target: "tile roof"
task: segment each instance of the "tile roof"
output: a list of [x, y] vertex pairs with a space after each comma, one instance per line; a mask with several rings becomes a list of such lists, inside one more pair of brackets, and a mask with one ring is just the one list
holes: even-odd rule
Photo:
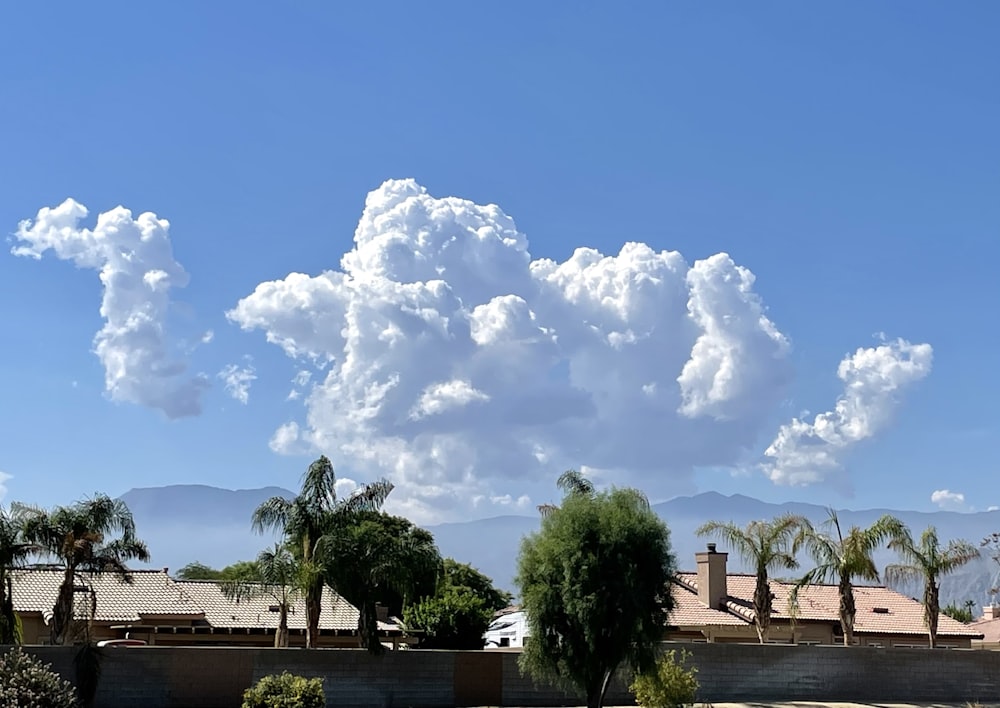
[[[926, 635], [922, 604], [884, 586], [854, 586], [854, 594], [857, 611], [854, 629], [855, 634]], [[797, 620], [839, 622], [839, 594], [837, 585], [816, 585], [803, 587], [799, 593]], [[730, 612], [749, 621], [753, 620], [752, 600], [757, 577], [751, 574], [727, 574], [728, 606]], [[771, 580], [770, 585], [774, 598], [772, 616], [777, 619], [789, 620], [788, 599], [794, 583]], [[942, 614], [939, 619], [938, 635], [944, 637], [951, 636], [978, 637], [981, 632], [970, 625], [965, 625]], [[697, 590], [697, 573], [678, 573], [679, 582]]]
[[[125, 582], [112, 573], [84, 574], [78, 582], [79, 587], [88, 586], [94, 590], [97, 602], [95, 620], [101, 622], [139, 622], [158, 617], [170, 617], [201, 618], [204, 614], [201, 608], [161, 570], [137, 570], [130, 573], [131, 582]], [[23, 613], [40, 612], [47, 623], [51, 616], [63, 574], [61, 570], [32, 569], [12, 571], [12, 599], [15, 610]], [[80, 593], [84, 597], [77, 602], [86, 602], [87, 593]]]
[[705, 606], [697, 597], [697, 586], [690, 583], [687, 578], [678, 576], [674, 584], [675, 588], [674, 596], [675, 607], [668, 617], [668, 624], [679, 627], [694, 626], [744, 626], [748, 623], [746, 619], [727, 612]]
[[973, 622], [968, 625], [969, 628], [975, 630], [983, 635], [982, 642], [991, 644], [1000, 643], [1000, 618], [981, 618]]
[[[216, 628], [277, 628], [280, 613], [270, 610], [278, 601], [267, 595], [239, 602], [227, 600], [217, 582], [175, 580], [162, 570], [135, 570], [130, 572], [131, 582], [123, 582], [119, 577], [109, 573], [84, 574], [78, 584], [87, 585], [95, 591], [97, 607], [94, 619], [99, 622], [122, 623], [169, 624], [164, 620], [179, 619], [199, 621]], [[32, 568], [12, 571], [12, 597], [14, 608], [19, 613], [40, 613], [46, 623], [50, 620], [63, 574], [61, 570]], [[355, 631], [358, 625], [358, 610], [338, 594], [324, 587], [320, 620], [320, 630]], [[289, 629], [306, 628], [305, 600], [299, 598], [293, 601], [288, 620]], [[378, 625], [381, 630], [399, 630], [398, 624], [380, 621]], [[76, 600], [82, 612], [89, 600], [85, 592]]]
[[[277, 628], [280, 613], [269, 608], [277, 605], [277, 598], [266, 595], [242, 601], [230, 601], [222, 593], [219, 584], [211, 581], [192, 581], [176, 580], [175, 582], [203, 608], [207, 622], [214, 627], [225, 628], [237, 628], [258, 627]], [[359, 611], [338, 594], [324, 587], [320, 617], [320, 630], [343, 630], [352, 631], [357, 629]], [[287, 623], [290, 629], [304, 629], [306, 625], [306, 613], [304, 600], [300, 597], [292, 600]], [[395, 625], [379, 622], [379, 629], [399, 629]]]

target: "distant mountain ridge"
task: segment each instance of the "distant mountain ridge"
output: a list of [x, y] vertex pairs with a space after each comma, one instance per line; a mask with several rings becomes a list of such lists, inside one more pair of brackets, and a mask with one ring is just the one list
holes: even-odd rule
[[[203, 485], [174, 485], [163, 487], [133, 489], [121, 496], [134, 513], [140, 536], [149, 543], [154, 566], [175, 569], [195, 560], [217, 567], [253, 557], [276, 539], [251, 533], [250, 515], [261, 502], [273, 496], [294, 497], [294, 492], [278, 487], [230, 490]], [[743, 525], [754, 519], [764, 519], [787, 513], [803, 515], [818, 524], [827, 518], [825, 506], [794, 502], [775, 504], [736, 494], [728, 496], [712, 491], [690, 496], [680, 497], [652, 506], [668, 524], [679, 569], [693, 569], [695, 552], [702, 549], [707, 539], [697, 537], [694, 530], [708, 520], [730, 521]], [[472, 564], [494, 579], [499, 586], [516, 591], [513, 581], [521, 538], [539, 529], [538, 516], [510, 516], [428, 525], [443, 555]], [[941, 541], [963, 538], [975, 544], [987, 535], [1000, 530], [1000, 512], [957, 513], [944, 511], [930, 512], [870, 509], [857, 511], [838, 510], [842, 526], [867, 526], [883, 514], [891, 513], [907, 524], [916, 536], [931, 524], [937, 527]], [[998, 566], [990, 559], [982, 557], [942, 581], [942, 603], [972, 600], [979, 606], [993, 600], [990, 589], [1000, 585]], [[894, 554], [884, 549], [875, 555], [880, 568], [896, 560]], [[728, 566], [731, 571], [748, 571], [740, 559], [731, 553]], [[920, 587], [900, 588], [911, 596], [920, 596]], [[787, 573], [792, 578], [808, 569], [805, 558], [802, 570]]]

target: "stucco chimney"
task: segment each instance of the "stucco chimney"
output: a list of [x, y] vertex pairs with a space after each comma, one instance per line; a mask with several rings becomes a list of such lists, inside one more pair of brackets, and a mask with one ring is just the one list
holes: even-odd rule
[[1000, 618], [1000, 606], [991, 605], [983, 606], [983, 619], [993, 619]]
[[696, 553], [698, 594], [699, 599], [707, 608], [718, 609], [723, 606], [728, 595], [726, 566], [728, 554], [716, 552], [716, 543], [707, 543], [707, 551]]

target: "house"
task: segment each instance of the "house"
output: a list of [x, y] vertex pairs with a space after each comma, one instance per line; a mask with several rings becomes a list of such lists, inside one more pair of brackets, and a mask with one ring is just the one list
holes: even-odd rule
[[524, 640], [528, 633], [527, 616], [520, 606], [514, 605], [496, 612], [484, 636], [484, 648], [523, 648]]
[[[227, 599], [217, 582], [175, 580], [164, 570], [131, 570], [128, 583], [112, 573], [81, 574], [75, 589], [74, 615], [78, 621], [74, 639], [84, 639], [92, 607], [94, 616], [90, 622], [90, 636], [93, 641], [129, 638], [159, 645], [215, 645], [272, 646], [279, 619], [277, 600], [266, 596], [240, 601]], [[11, 573], [13, 607], [21, 618], [25, 644], [43, 644], [49, 641], [49, 624], [63, 574], [60, 569], [18, 569]], [[319, 647], [357, 647], [358, 610], [335, 592], [325, 587], [320, 618]], [[291, 603], [288, 619], [290, 646], [304, 646], [306, 624], [304, 599], [298, 598]], [[386, 644], [394, 648], [401, 642], [409, 642], [399, 625], [385, 618], [379, 621], [379, 628]]]
[[[754, 574], [727, 573], [727, 554], [717, 552], [715, 544], [708, 544], [707, 551], [696, 554], [697, 572], [680, 572], [675, 579], [674, 595], [677, 606], [668, 619], [667, 639], [719, 642], [758, 642], [754, 626], [753, 597], [756, 581]], [[843, 644], [843, 635], [839, 620], [839, 594], [837, 585], [815, 584], [800, 588], [797, 607], [793, 612], [788, 603], [796, 584], [771, 579], [770, 586], [773, 597], [773, 609], [768, 641], [774, 643], [813, 644]], [[854, 586], [855, 605], [854, 644], [875, 647], [928, 647], [928, 639], [921, 603], [883, 586]], [[969, 648], [973, 640], [983, 637], [980, 630], [941, 614], [938, 629], [938, 645], [945, 648]]]
[[[727, 554], [716, 550], [716, 544], [710, 543], [705, 552], [696, 553], [696, 572], [678, 572], [673, 581], [674, 608], [667, 618], [663, 639], [670, 641], [737, 643], [755, 643], [759, 641], [754, 625], [753, 596], [756, 583], [756, 575], [727, 572]], [[774, 600], [768, 642], [786, 644], [833, 645], [844, 644], [839, 618], [839, 593], [837, 585], [813, 584], [799, 589], [797, 608], [792, 612], [788, 602], [796, 583], [771, 579], [769, 583]], [[853, 590], [857, 609], [854, 627], [854, 645], [873, 647], [925, 648], [929, 644], [921, 603], [883, 586], [855, 586]], [[528, 630], [524, 611], [516, 607], [496, 616], [484, 637], [487, 647], [523, 646]], [[974, 641], [982, 640], [985, 630], [982, 625], [966, 625], [941, 614], [938, 629], [938, 646], [945, 648], [970, 648]], [[990, 618], [989, 634], [996, 648], [1000, 648], [1000, 607]]]
[[993, 605], [988, 605], [983, 608], [983, 616], [968, 625], [970, 628], [974, 629], [982, 634], [982, 639], [972, 641], [972, 648], [1000, 650], [1000, 607]]

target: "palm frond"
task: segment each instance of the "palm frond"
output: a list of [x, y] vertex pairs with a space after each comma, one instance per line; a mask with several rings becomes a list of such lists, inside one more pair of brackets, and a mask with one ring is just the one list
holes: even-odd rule
[[567, 494], [574, 494], [591, 495], [595, 493], [595, 488], [592, 482], [576, 470], [571, 469], [562, 473], [557, 480], [557, 487]]
[[341, 502], [338, 506], [338, 511], [350, 514], [362, 512], [375, 512], [381, 509], [389, 495], [394, 490], [394, 485], [386, 479], [380, 479], [362, 486]]
[[925, 576], [922, 568], [914, 565], [898, 564], [891, 564], [886, 567], [883, 573], [886, 583], [891, 586], [897, 586], [905, 583], [917, 581]]
[[272, 530], [284, 532], [288, 524], [289, 516], [292, 505], [290, 501], [278, 496], [274, 496], [264, 501], [254, 510], [251, 520], [253, 531], [259, 534]]

